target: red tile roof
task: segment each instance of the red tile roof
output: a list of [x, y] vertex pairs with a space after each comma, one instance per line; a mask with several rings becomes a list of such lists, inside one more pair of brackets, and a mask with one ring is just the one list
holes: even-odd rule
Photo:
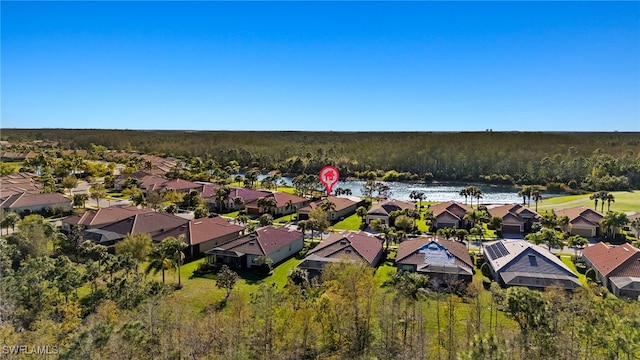
[[587, 258], [600, 273], [606, 276], [640, 276], [640, 250], [628, 244], [612, 247], [600, 242], [585, 248], [582, 252], [583, 256]]
[[344, 231], [339, 233], [332, 233], [308, 254], [314, 254], [321, 257], [336, 258], [355, 253], [372, 265], [375, 260], [382, 251], [382, 240], [376, 236], [363, 232]]

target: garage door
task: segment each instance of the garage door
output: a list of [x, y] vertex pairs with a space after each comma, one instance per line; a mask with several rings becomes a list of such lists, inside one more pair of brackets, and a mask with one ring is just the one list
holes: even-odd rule
[[592, 237], [593, 235], [592, 233], [592, 229], [578, 228], [572, 228], [571, 233], [574, 235], [579, 235], [585, 237]]
[[516, 225], [503, 225], [502, 230], [503, 233], [520, 233], [520, 226]]

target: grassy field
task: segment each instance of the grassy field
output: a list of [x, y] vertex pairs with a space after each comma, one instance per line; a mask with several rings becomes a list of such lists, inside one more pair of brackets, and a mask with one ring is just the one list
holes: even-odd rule
[[361, 223], [361, 218], [355, 214], [354, 214], [338, 222], [331, 227], [332, 229], [339, 230], [349, 230], [358, 231]]
[[[594, 201], [589, 199], [590, 194], [586, 194], [582, 195], [574, 195], [558, 197], [543, 199], [538, 205], [538, 211], [541, 213], [555, 209], [568, 208], [578, 206], [585, 206], [593, 208], [594, 204]], [[619, 191], [611, 192], [615, 197], [615, 202], [611, 204], [611, 211], [628, 212], [636, 212], [640, 211], [640, 191], [631, 191], [627, 192]], [[601, 203], [599, 201], [598, 208], [598, 212], [601, 208]], [[605, 203], [604, 209], [605, 213], [607, 210], [607, 206]], [[534, 203], [530, 207], [535, 208]]]

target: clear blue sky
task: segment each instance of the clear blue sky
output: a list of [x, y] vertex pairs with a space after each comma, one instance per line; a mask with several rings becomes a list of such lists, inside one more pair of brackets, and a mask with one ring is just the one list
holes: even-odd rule
[[218, 130], [451, 131], [481, 130], [592, 131], [640, 131], [640, 2], [276, 2], [1, 2], [1, 127], [19, 127]]

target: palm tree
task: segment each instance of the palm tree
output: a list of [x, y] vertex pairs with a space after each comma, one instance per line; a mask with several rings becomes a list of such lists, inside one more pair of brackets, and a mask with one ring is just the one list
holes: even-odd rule
[[275, 209], [277, 205], [277, 201], [274, 196], [269, 196], [267, 197], [260, 197], [257, 202], [258, 207], [262, 208], [264, 213], [269, 213], [273, 211], [273, 209]]
[[589, 199], [594, 200], [594, 210], [598, 211], [597, 210], [598, 202], [600, 198], [598, 193], [594, 193], [590, 195]]
[[298, 220], [297, 227], [298, 231], [302, 232], [303, 234], [303, 240], [304, 238], [308, 229], [309, 231], [309, 224], [307, 220], [300, 220], [299, 222]]
[[609, 212], [610, 210], [610, 204], [613, 202], [615, 202], [615, 197], [613, 194], [609, 193], [607, 193], [605, 197], [602, 200], [607, 202], [608, 210]]
[[423, 192], [416, 192], [413, 199], [418, 200], [419, 204], [419, 209], [423, 208], [422, 207], [421, 203], [425, 198], [425, 193]]
[[293, 214], [296, 212], [297, 208], [296, 206], [291, 199], [287, 201], [285, 205], [285, 211], [289, 211], [293, 210], [290, 214], [290, 220], [291, 222]]
[[227, 186], [223, 186], [215, 190], [215, 198], [218, 205], [218, 209], [220, 213], [222, 212], [226, 202], [229, 200], [230, 192], [231, 194], [231, 189]]
[[465, 199], [465, 204], [467, 204], [468, 196], [470, 195], [468, 191], [468, 187], [460, 190], [459, 195], [464, 197]]
[[166, 248], [162, 242], [154, 244], [153, 249], [149, 255], [149, 263], [146, 268], [145, 273], [147, 274], [151, 273], [156, 274], [160, 271], [162, 272], [162, 279], [163, 285], [165, 282], [165, 269], [171, 268], [171, 262], [167, 254]]
[[538, 203], [541, 199], [542, 201], [542, 196], [540, 190], [536, 188], [534, 190], [533, 188], [531, 195], [534, 200], [535, 204], [535, 209], [537, 213], [538, 210]]
[[234, 207], [236, 210], [243, 207], [244, 205], [244, 200], [240, 197], [236, 197], [233, 199], [233, 203]]
[[479, 206], [479, 201], [482, 197], [483, 199], [483, 191], [477, 188], [474, 191], [473, 196], [476, 198], [477, 202], [477, 206]]
[[574, 248], [575, 255], [577, 256], [577, 252], [578, 248], [582, 248], [584, 246], [588, 243], [587, 239], [579, 235], [573, 235], [567, 239], [567, 245]]
[[602, 228], [607, 230], [608, 233], [612, 233], [614, 237], [618, 233], [618, 229], [622, 228], [629, 223], [629, 219], [628, 219], [626, 214], [621, 212], [613, 212], [609, 211], [600, 221]]
[[532, 190], [530, 186], [526, 185], [525, 185], [518, 191], [518, 195], [523, 197], [523, 206], [524, 204], [525, 206], [527, 197], [531, 197], [531, 194]]
[[183, 250], [188, 247], [184, 240], [184, 234], [177, 237], [178, 238], [171, 236], [166, 238], [161, 242], [165, 257], [169, 260], [172, 267], [176, 268], [178, 273], [178, 287], [182, 286], [181, 285], [181, 275], [180, 270], [184, 256]]

